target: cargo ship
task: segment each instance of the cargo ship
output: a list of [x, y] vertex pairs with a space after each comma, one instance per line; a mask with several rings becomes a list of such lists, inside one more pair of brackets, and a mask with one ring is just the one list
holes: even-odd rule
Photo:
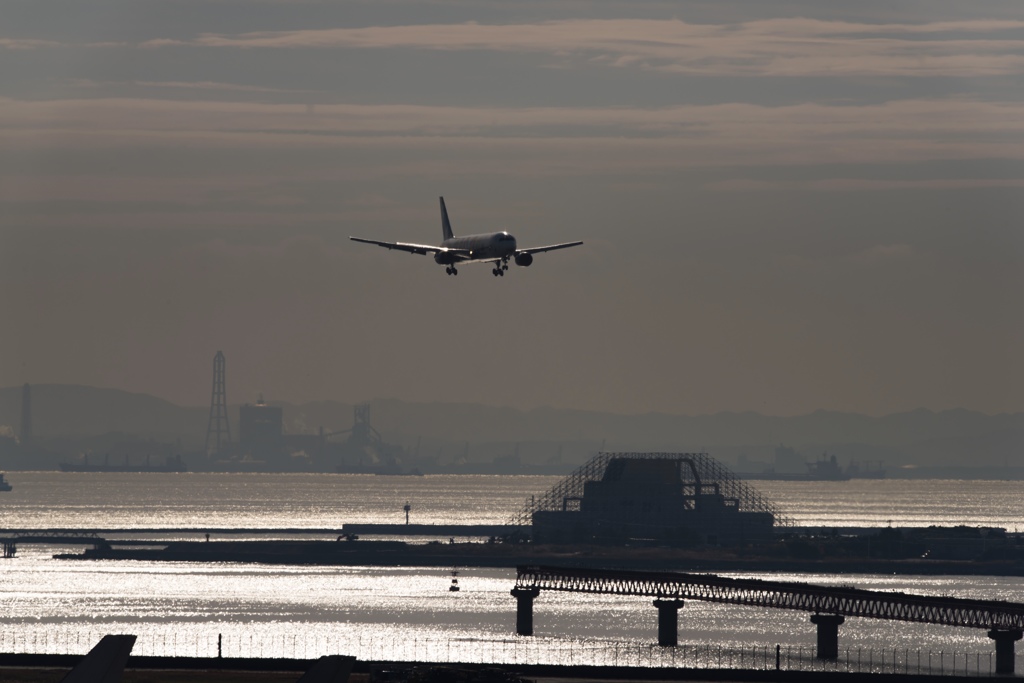
[[847, 481], [851, 479], [851, 475], [840, 468], [835, 455], [825, 457], [813, 463], [805, 463], [808, 471], [804, 473], [794, 473], [776, 472], [771, 470], [757, 473], [744, 472], [735, 474], [738, 478], [749, 480], [800, 481]]

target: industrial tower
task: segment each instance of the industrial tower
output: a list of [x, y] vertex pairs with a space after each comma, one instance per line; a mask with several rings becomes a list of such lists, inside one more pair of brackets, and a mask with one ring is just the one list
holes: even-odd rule
[[218, 351], [214, 357], [213, 366], [213, 384], [210, 413], [206, 441], [206, 452], [208, 457], [224, 455], [231, 441], [230, 428], [228, 419], [226, 395], [226, 361], [222, 352]]
[[31, 447], [33, 438], [32, 429], [31, 394], [30, 384], [26, 383], [23, 385], [21, 409], [21, 422], [20, 431], [18, 435], [21, 446], [25, 448]]

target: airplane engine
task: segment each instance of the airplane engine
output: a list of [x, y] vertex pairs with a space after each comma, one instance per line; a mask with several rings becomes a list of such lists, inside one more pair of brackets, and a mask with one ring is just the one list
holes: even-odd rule
[[520, 253], [515, 255], [515, 262], [517, 266], [527, 267], [531, 265], [533, 261], [533, 256], [529, 253]]

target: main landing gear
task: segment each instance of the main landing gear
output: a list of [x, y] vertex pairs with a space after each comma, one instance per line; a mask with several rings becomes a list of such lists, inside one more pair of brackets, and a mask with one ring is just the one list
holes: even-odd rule
[[503, 259], [503, 260], [496, 262], [495, 268], [492, 270], [492, 274], [497, 277], [498, 276], [503, 276], [508, 269], [507, 259]]
[[446, 273], [449, 275], [458, 275], [458, 273], [457, 269], [453, 266], [450, 266], [446, 267]]

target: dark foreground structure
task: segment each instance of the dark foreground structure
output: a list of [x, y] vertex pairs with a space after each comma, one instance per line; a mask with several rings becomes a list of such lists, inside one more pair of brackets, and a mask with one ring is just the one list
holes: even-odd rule
[[521, 525], [531, 524], [534, 542], [567, 544], [598, 543], [618, 545], [646, 542], [686, 547], [709, 545], [735, 546], [772, 541], [775, 522], [783, 520], [777, 509], [718, 462], [703, 453], [601, 453], [528, 507], [517, 520]]
[[997, 674], [1014, 674], [1014, 644], [1024, 636], [1024, 604], [1016, 603], [876, 591], [846, 587], [824, 586], [804, 583], [723, 577], [717, 575], [592, 569], [544, 566], [519, 566], [517, 570], [517, 582], [510, 594], [517, 599], [517, 634], [526, 636], [533, 635], [533, 603], [542, 590], [655, 597], [653, 604], [659, 611], [658, 641], [661, 646], [677, 646], [677, 615], [687, 599], [701, 601], [811, 612], [810, 622], [817, 627], [817, 655], [818, 659], [835, 660], [838, 654], [838, 631], [847, 616], [987, 629], [989, 638], [995, 641]]
[[[625, 666], [549, 665], [440, 664], [423, 662], [375, 662], [355, 661], [348, 676], [349, 683], [509, 683], [513, 681], [564, 681], [568, 683], [587, 683], [595, 681], [710, 681], [744, 683], [820, 683], [825, 680], [840, 683], [933, 683], [939, 679], [944, 683], [976, 683], [980, 681], [1006, 681], [1007, 677], [988, 675], [955, 675], [948, 672], [942, 675], [851, 672], [827, 669], [802, 671], [767, 669], [650, 668]], [[239, 660], [208, 658], [170, 658], [130, 657], [124, 671], [123, 682], [168, 683], [237, 683], [255, 681], [274, 683], [307, 683], [303, 676], [318, 664], [318, 660]], [[81, 661], [82, 657], [73, 655], [0, 655], [0, 675], [6, 683], [58, 683], [63, 673]], [[345, 680], [335, 672], [334, 683]], [[351, 659], [334, 656], [325, 659]]]

